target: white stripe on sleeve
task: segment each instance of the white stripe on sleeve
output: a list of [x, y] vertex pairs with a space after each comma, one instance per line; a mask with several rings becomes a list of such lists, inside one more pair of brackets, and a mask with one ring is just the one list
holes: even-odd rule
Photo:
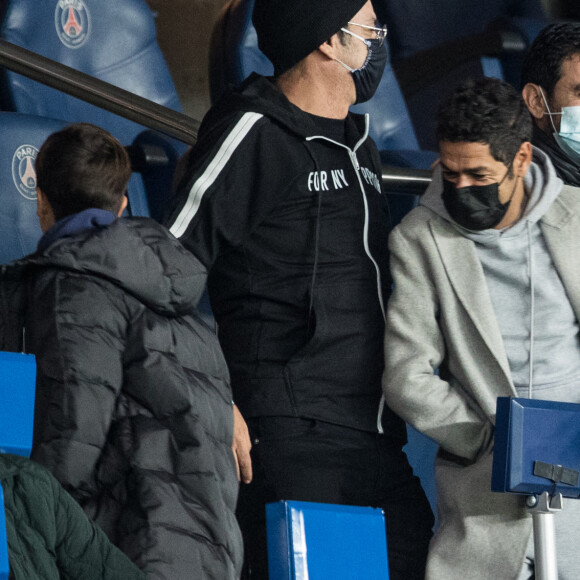
[[216, 180], [239, 145], [254, 125], [264, 115], [247, 111], [241, 118], [224, 141], [217, 153], [200, 177], [194, 182], [189, 192], [187, 200], [179, 214], [170, 228], [171, 233], [178, 238], [184, 234], [191, 221], [195, 216], [200, 206], [203, 196]]

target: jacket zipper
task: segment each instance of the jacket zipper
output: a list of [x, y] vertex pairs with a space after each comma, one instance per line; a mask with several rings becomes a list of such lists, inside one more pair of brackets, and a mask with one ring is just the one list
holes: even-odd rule
[[[368, 137], [369, 129], [369, 116], [367, 112], [365, 115], [365, 130], [363, 135], [360, 140], [356, 143], [352, 150], [346, 145], [324, 136], [314, 136], [305, 138], [307, 141], [316, 140], [325, 140], [338, 146], [344, 149], [348, 152], [349, 158], [355, 170], [362, 196], [365, 214], [363, 233], [363, 243], [365, 252], [375, 267], [377, 283], [377, 291], [380, 307], [386, 324], [386, 320], [385, 309], [381, 290], [382, 286], [380, 270], [378, 265], [371, 253], [368, 243], [369, 217], [369, 213], [366, 193], [360, 172], [360, 165], [357, 157], [356, 152]], [[381, 434], [385, 433], [382, 426], [382, 416], [385, 403], [384, 393], [382, 394], [379, 405], [377, 417], [377, 431]]]

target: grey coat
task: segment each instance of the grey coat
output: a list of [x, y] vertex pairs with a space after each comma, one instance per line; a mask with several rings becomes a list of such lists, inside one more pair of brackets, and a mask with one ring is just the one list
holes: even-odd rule
[[[431, 545], [426, 580], [479, 580], [487, 578], [511, 580], [518, 577], [531, 531], [531, 518], [525, 514], [522, 497], [491, 492], [490, 487], [496, 400], [498, 396], [516, 396], [502, 339], [474, 242], [460, 235], [451, 224], [426, 207], [418, 207], [393, 232], [389, 241], [394, 289], [388, 308], [385, 348], [386, 364], [384, 387], [388, 405], [419, 430], [438, 442], [440, 447], [435, 464], [439, 525]], [[550, 252], [576, 315], [580, 319], [580, 189], [565, 186], [539, 223]], [[439, 367], [440, 376], [434, 372]]]

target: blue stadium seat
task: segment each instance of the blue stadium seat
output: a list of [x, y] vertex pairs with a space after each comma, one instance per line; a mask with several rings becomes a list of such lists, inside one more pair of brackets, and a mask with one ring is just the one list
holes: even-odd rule
[[269, 577], [278, 580], [351, 580], [358, 577], [367, 580], [389, 580], [386, 531], [383, 510], [375, 508], [294, 501], [283, 501], [266, 504], [266, 515]]
[[228, 87], [238, 85], [254, 71], [267, 77], [273, 75], [273, 65], [269, 60], [258, 48], [257, 35], [252, 23], [252, 15], [254, 0], [230, 0], [223, 7], [212, 31], [209, 55], [209, 76], [211, 100], [214, 104]]
[[525, 51], [537, 33], [548, 22], [541, 0], [465, 0], [458, 2], [454, 0], [432, 0], [427, 3], [423, 0], [374, 0], [375, 10], [388, 27], [393, 64], [412, 119], [420, 146], [427, 149], [435, 149], [437, 145], [435, 138], [435, 114], [440, 101], [460, 82], [470, 77], [491, 76], [504, 79], [518, 87], [519, 73]]
[[[127, 147], [131, 158], [133, 171], [141, 173], [141, 179], [146, 192], [149, 216], [162, 223], [172, 195], [174, 174], [180, 157], [187, 150], [185, 145], [151, 130], [145, 130], [137, 135], [131, 146]], [[133, 215], [148, 215], [141, 212], [134, 212]]]
[[[504, 30], [512, 33], [523, 40], [527, 48], [529, 48], [539, 33], [548, 23], [548, 19], [544, 17], [523, 17], [514, 17], [507, 19], [502, 19], [495, 24]], [[501, 58], [501, 66], [504, 80], [521, 90], [521, 71], [526, 51], [522, 52], [504, 54]]]
[[[35, 0], [9, 0], [6, 5], [0, 36], [10, 42], [175, 110], [181, 111], [179, 100], [167, 66], [157, 42], [154, 17], [145, 0], [85, 0], [42, 2]], [[124, 143], [132, 141], [144, 128], [136, 124], [7, 70], [2, 88], [3, 108], [23, 113], [62, 119], [71, 122], [87, 121], [107, 129]]]
[[[177, 111], [181, 111], [178, 96], [163, 56], [157, 43], [154, 17], [145, 0], [84, 0], [45, 2], [34, 0], [9, 0], [6, 4], [0, 35], [3, 39]], [[3, 71], [0, 86], [1, 107], [6, 110], [74, 122], [89, 122], [107, 129], [125, 145], [130, 144], [144, 130], [142, 126], [10, 71]], [[133, 175], [130, 186], [129, 203], [133, 215], [150, 215], [147, 193], [141, 176]]]
[[[29, 457], [32, 449], [32, 443], [36, 381], [36, 365], [34, 356], [11, 352], [0, 352], [0, 453], [9, 453]], [[10, 576], [8, 547], [3, 492], [0, 486], [0, 580], [8, 580]]]
[[7, 453], [29, 457], [32, 449], [36, 377], [36, 364], [34, 356], [20, 353], [0, 351], [0, 453]]
[[36, 174], [34, 168], [34, 161], [41, 145], [50, 134], [63, 128], [66, 124], [62, 121], [13, 113], [0, 112], [0, 184], [0, 260], [0, 264], [19, 258], [36, 250], [36, 245], [42, 234], [36, 213]]
[[483, 2], [472, 0], [463, 0], [459, 2], [452, 0], [431, 0], [427, 3], [423, 0], [407, 0], [403, 3], [398, 0], [372, 0], [378, 17], [389, 27], [388, 35], [391, 45], [393, 62], [397, 62], [421, 51], [454, 40], [484, 32], [490, 23], [500, 18], [519, 18], [546, 19], [541, 0], [487, 0]]

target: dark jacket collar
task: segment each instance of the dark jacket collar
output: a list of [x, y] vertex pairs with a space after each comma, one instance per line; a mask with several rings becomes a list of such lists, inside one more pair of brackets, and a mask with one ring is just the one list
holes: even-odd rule
[[39, 241], [37, 249], [41, 252], [45, 250], [57, 240], [66, 237], [71, 236], [88, 229], [93, 229], [109, 225], [114, 222], [117, 218], [114, 213], [101, 209], [91, 208], [63, 218], [55, 223], [42, 237]]
[[[271, 77], [265, 77], [254, 73], [240, 85], [224, 95], [209, 112], [204, 119], [200, 132], [211, 131], [216, 127], [220, 125], [235, 112], [253, 112], [262, 114], [279, 124], [289, 131], [304, 138], [316, 136], [321, 132], [314, 116], [305, 112], [290, 102], [286, 97], [276, 86]], [[348, 144], [354, 145], [365, 132], [365, 119], [364, 115], [349, 113], [346, 119], [346, 133]]]
[[580, 168], [577, 164], [570, 160], [566, 153], [559, 147], [552, 135], [544, 132], [534, 125], [533, 132], [533, 144], [537, 147], [545, 152], [550, 158], [556, 170], [557, 175], [567, 184], [580, 187]]

